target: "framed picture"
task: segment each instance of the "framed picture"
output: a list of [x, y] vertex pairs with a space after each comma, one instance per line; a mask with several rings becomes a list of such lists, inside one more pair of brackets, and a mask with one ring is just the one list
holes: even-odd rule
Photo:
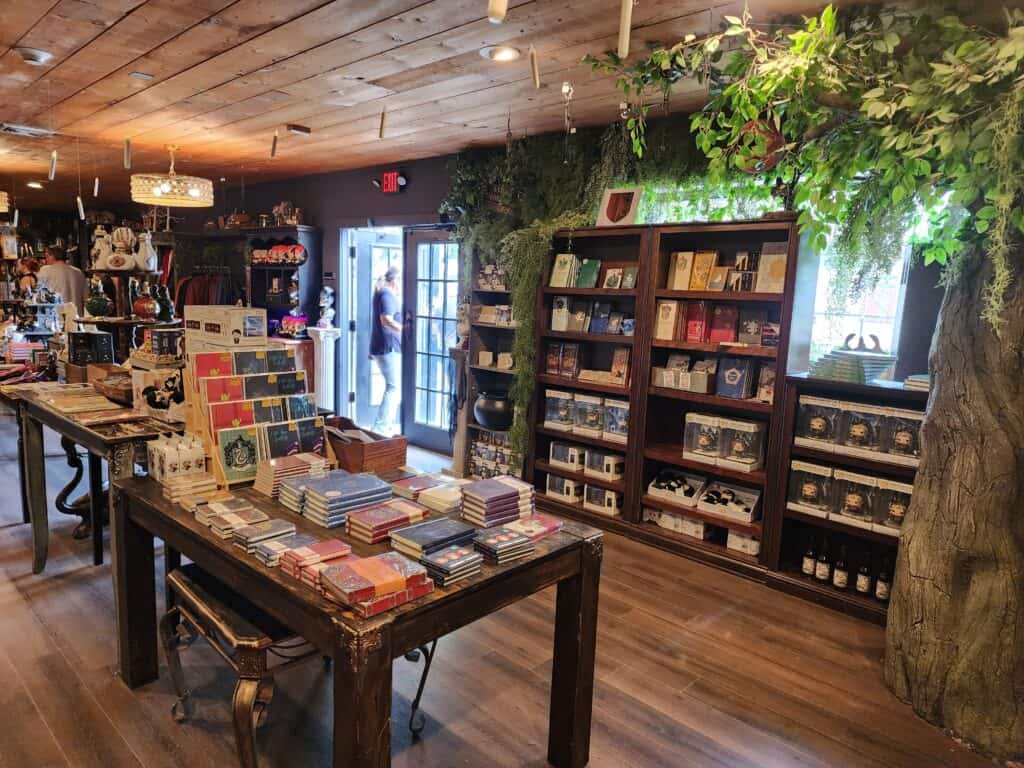
[[627, 226], [635, 224], [643, 188], [638, 186], [608, 189], [604, 192], [597, 220], [597, 226]]

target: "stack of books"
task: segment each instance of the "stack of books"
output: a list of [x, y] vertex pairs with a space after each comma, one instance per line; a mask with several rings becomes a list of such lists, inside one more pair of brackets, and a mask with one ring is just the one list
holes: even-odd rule
[[425, 567], [428, 573], [437, 585], [445, 587], [478, 573], [484, 558], [482, 554], [476, 550], [472, 544], [462, 544], [445, 547], [437, 551], [424, 556], [420, 561]]
[[211, 520], [214, 516], [247, 511], [255, 509], [251, 503], [245, 499], [229, 494], [229, 498], [209, 502], [197, 506], [194, 511], [195, 520], [205, 526], [211, 526]]
[[334, 528], [345, 524], [347, 513], [359, 508], [376, 504], [391, 498], [391, 485], [372, 475], [366, 474], [355, 475], [340, 471], [330, 473], [322, 478], [312, 478], [306, 483], [303, 515], [310, 520], [326, 528]]
[[351, 511], [347, 516], [346, 531], [354, 539], [369, 544], [375, 544], [388, 539], [391, 531], [417, 523], [429, 516], [430, 511], [424, 506], [405, 499], [393, 499], [383, 503]]
[[231, 539], [235, 531], [239, 529], [268, 521], [268, 516], [262, 512], [253, 508], [233, 513], [217, 514], [209, 518], [209, 526], [212, 532], [221, 539]]
[[278, 498], [281, 482], [287, 478], [292, 478], [324, 475], [328, 470], [330, 465], [326, 458], [314, 453], [301, 453], [260, 462], [257, 470], [254, 489], [273, 498]]
[[375, 473], [380, 479], [392, 484], [398, 481], [424, 474], [423, 471], [408, 465], [404, 465], [398, 468], [379, 471]]
[[178, 502], [185, 497], [217, 490], [218, 485], [215, 477], [208, 473], [192, 473], [188, 474], [173, 475], [162, 482], [162, 489], [165, 497], [173, 502]]
[[298, 534], [292, 536], [260, 542], [255, 546], [253, 554], [264, 565], [271, 568], [279, 566], [282, 555], [290, 550], [311, 546], [319, 541], [315, 536], [304, 534]]
[[915, 374], [907, 377], [904, 381], [904, 388], [908, 390], [921, 391], [930, 391], [930, 378], [928, 374]]
[[489, 528], [532, 515], [534, 511], [534, 489], [532, 485], [513, 477], [507, 475], [477, 481], [463, 487], [463, 504], [462, 517], [480, 527]]
[[459, 520], [451, 518], [440, 518], [391, 531], [390, 536], [392, 548], [418, 561], [427, 555], [446, 547], [469, 542], [477, 532], [475, 528]]
[[434, 584], [424, 566], [395, 553], [387, 553], [337, 565], [324, 569], [320, 574], [321, 584], [326, 595], [330, 599], [353, 610], [356, 614], [364, 618], [376, 615], [423, 596], [434, 590]]
[[195, 515], [198, 510], [198, 508], [214, 501], [225, 501], [236, 497], [228, 491], [224, 490], [213, 490], [200, 493], [191, 494], [183, 496], [178, 500], [179, 505], [188, 512]]
[[272, 540], [294, 535], [297, 531], [293, 522], [279, 519], [270, 519], [264, 522], [242, 527], [234, 530], [232, 536], [234, 545], [251, 555], [255, 553], [258, 544]]
[[561, 530], [564, 524], [561, 519], [539, 513], [535, 513], [529, 517], [508, 523], [504, 527], [508, 530], [524, 535], [533, 541], [538, 540]]
[[813, 377], [864, 384], [882, 377], [896, 363], [896, 356], [879, 352], [867, 352], [843, 349], [835, 349], [810, 364], [810, 372]]
[[500, 565], [526, 557], [533, 553], [536, 545], [529, 537], [503, 527], [492, 530], [480, 532], [474, 540], [474, 545], [481, 552], [488, 563]]
[[435, 487], [444, 483], [446, 479], [442, 476], [433, 474], [424, 474], [411, 477], [392, 483], [392, 490], [396, 496], [413, 500], [418, 500], [419, 494], [425, 490]]
[[316, 591], [323, 596], [327, 596], [322, 580], [322, 574], [326, 569], [340, 565], [347, 564], [362, 559], [355, 555], [351, 554], [337, 558], [320, 562], [305, 566], [300, 569], [300, 579], [302, 583]]
[[440, 514], [448, 514], [460, 511], [463, 498], [462, 487], [467, 485], [469, 481], [452, 478], [447, 482], [424, 490], [419, 493], [418, 502], [433, 511]]
[[290, 549], [280, 555], [279, 564], [282, 571], [296, 579], [301, 579], [301, 569], [316, 563], [331, 561], [351, 554], [351, 547], [337, 539], [329, 539], [315, 542], [306, 546]]
[[281, 504], [290, 510], [302, 516], [304, 510], [305, 496], [305, 491], [307, 483], [314, 478], [306, 477], [300, 477], [298, 478], [288, 478], [281, 481], [279, 485], [279, 492], [278, 499]]

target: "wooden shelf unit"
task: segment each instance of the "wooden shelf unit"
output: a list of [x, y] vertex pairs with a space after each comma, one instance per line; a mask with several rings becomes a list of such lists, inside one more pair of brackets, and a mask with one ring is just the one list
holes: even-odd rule
[[775, 507], [781, 510], [781, 519], [777, 520], [778, 534], [773, 540], [775, 548], [769, 553], [767, 583], [775, 588], [801, 596], [827, 607], [860, 616], [881, 624], [885, 624], [887, 605], [848, 591], [839, 591], [804, 577], [795, 566], [809, 538], [813, 536], [819, 548], [823, 538], [830, 538], [833, 556], [836, 541], [847, 546], [852, 578], [855, 566], [867, 558], [874, 578], [884, 557], [894, 567], [900, 538], [867, 529], [847, 525], [838, 520], [822, 518], [786, 508], [791, 463], [793, 459], [913, 484], [917, 468], [884, 462], [881, 458], [875, 459], [828, 452], [793, 444], [800, 396], [804, 395], [846, 402], [856, 402], [924, 412], [929, 393], [904, 389], [901, 385], [888, 382], [866, 385], [809, 378], [806, 374], [786, 376], [780, 406], [783, 414], [779, 426], [779, 448], [771, 476], [771, 493], [775, 499]]

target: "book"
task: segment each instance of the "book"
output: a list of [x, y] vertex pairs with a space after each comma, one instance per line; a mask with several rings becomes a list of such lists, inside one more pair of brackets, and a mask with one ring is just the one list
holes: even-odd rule
[[466, 542], [476, 534], [477, 529], [459, 520], [448, 518], [439, 518], [390, 531], [390, 537], [393, 544], [400, 544], [422, 556], [452, 545]]
[[756, 291], [766, 293], [782, 293], [785, 287], [786, 271], [788, 256], [788, 242], [765, 242], [762, 247], [757, 275]]
[[192, 356], [194, 373], [197, 382], [202, 379], [213, 377], [221, 377], [230, 376], [234, 373], [233, 368], [233, 359], [230, 352], [200, 352]]
[[324, 422], [321, 417], [314, 417], [299, 420], [293, 423], [297, 424], [298, 428], [300, 447], [300, 451], [320, 455], [325, 455], [325, 445]]
[[258, 424], [280, 422], [288, 418], [285, 411], [284, 402], [281, 398], [275, 397], [256, 400], [246, 401], [253, 412], [254, 422]]
[[635, 266], [623, 268], [621, 288], [625, 290], [631, 290], [637, 288], [639, 268]]
[[601, 288], [616, 290], [622, 288], [623, 272], [623, 268], [608, 268], [605, 273]]
[[205, 403], [236, 401], [246, 399], [243, 393], [243, 378], [238, 376], [224, 376], [201, 379], [201, 385]]
[[283, 399], [286, 406], [286, 417], [290, 420], [297, 420], [317, 416], [317, 405], [315, 395], [311, 394], [290, 395]]
[[694, 301], [686, 303], [687, 312], [686, 316], [685, 337], [686, 342], [702, 343], [706, 342], [709, 331], [710, 305], [704, 301]]
[[744, 344], [755, 345], [762, 345], [762, 328], [766, 319], [766, 311], [762, 308], [746, 306], [740, 308], [738, 323], [738, 341]]
[[584, 258], [580, 260], [575, 282], [575, 287], [580, 288], [595, 288], [597, 285], [602, 263], [600, 259], [592, 258]]
[[571, 302], [571, 310], [568, 324], [567, 331], [572, 332], [583, 333], [587, 332], [590, 321], [592, 309], [592, 302], [588, 299], [576, 299]]
[[670, 261], [669, 272], [666, 287], [671, 290], [689, 290], [691, 277], [694, 261], [694, 254], [691, 250], [683, 252], [673, 252], [670, 256]]
[[627, 347], [617, 347], [613, 353], [611, 368], [612, 377], [615, 383], [624, 387], [629, 385], [630, 349]]
[[547, 348], [545, 371], [548, 375], [560, 375], [560, 370], [563, 353], [563, 346], [561, 343], [549, 342]]
[[679, 307], [679, 302], [672, 300], [659, 300], [657, 303], [655, 328], [654, 338], [660, 340], [671, 340], [675, 339], [677, 323], [677, 315]]
[[711, 275], [711, 271], [717, 264], [718, 255], [717, 251], [698, 251], [694, 254], [693, 261], [693, 267], [690, 277], [689, 290], [700, 291], [707, 290], [708, 283]]
[[243, 377], [243, 388], [245, 399], [255, 399], [271, 397], [278, 395], [277, 374], [257, 374]]
[[568, 296], [554, 296], [552, 304], [551, 322], [550, 327], [552, 331], [564, 332], [569, 330], [570, 320], [570, 300]]
[[535, 513], [532, 516], [508, 523], [505, 527], [509, 530], [523, 535], [534, 541], [562, 530], [563, 520], [545, 514]]
[[270, 374], [270, 376], [276, 376], [277, 388], [276, 394], [291, 396], [289, 395], [305, 394], [307, 391], [306, 372], [301, 370], [299, 371], [289, 372], [278, 374]]
[[228, 483], [255, 480], [260, 459], [259, 447], [260, 443], [258, 429], [254, 426], [219, 430], [217, 434], [218, 440], [219, 456], [226, 479]]
[[292, 349], [268, 349], [266, 352], [267, 372], [276, 373], [296, 371], [295, 351]]
[[571, 287], [575, 278], [575, 274], [577, 257], [573, 254], [564, 254], [556, 254], [550, 278], [549, 286], [554, 287]]
[[769, 364], [763, 364], [760, 368], [756, 399], [762, 402], [772, 403], [774, 399], [774, 394], [775, 378], [776, 372], [774, 366]]
[[245, 401], [230, 401], [228, 402], [212, 402], [209, 406], [210, 429], [216, 435], [221, 430], [245, 426], [252, 426], [255, 422], [251, 405]]
[[562, 345], [562, 352], [560, 364], [559, 375], [568, 378], [577, 378], [580, 368], [580, 345], [576, 343]]
[[719, 266], [714, 266], [711, 271], [706, 290], [711, 291], [724, 291], [727, 283], [728, 276], [731, 271], [729, 267]]
[[737, 399], [747, 399], [751, 397], [753, 385], [753, 360], [746, 358], [722, 357], [718, 369], [716, 385], [716, 394], [721, 397]]
[[710, 328], [708, 336], [709, 342], [728, 343], [735, 342], [737, 337], [738, 306], [730, 304], [716, 304], [712, 310]]
[[246, 375], [268, 373], [268, 368], [265, 350], [238, 350], [232, 352], [233, 360], [233, 367], [235, 375]]
[[761, 345], [765, 346], [776, 347], [779, 345], [780, 323], [775, 321], [766, 320], [763, 324], [762, 328]]
[[612, 311], [609, 316], [607, 333], [614, 335], [620, 334], [622, 329], [622, 323], [624, 316], [622, 312]]
[[611, 311], [611, 302], [594, 301], [593, 305], [589, 328], [590, 333], [604, 334], [608, 333], [608, 328]]

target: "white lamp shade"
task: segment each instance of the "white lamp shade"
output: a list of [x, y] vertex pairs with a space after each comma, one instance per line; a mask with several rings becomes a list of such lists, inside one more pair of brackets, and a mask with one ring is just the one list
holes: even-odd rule
[[508, 0], [488, 0], [488, 18], [490, 22], [497, 24], [502, 23], [505, 19], [508, 7]]

